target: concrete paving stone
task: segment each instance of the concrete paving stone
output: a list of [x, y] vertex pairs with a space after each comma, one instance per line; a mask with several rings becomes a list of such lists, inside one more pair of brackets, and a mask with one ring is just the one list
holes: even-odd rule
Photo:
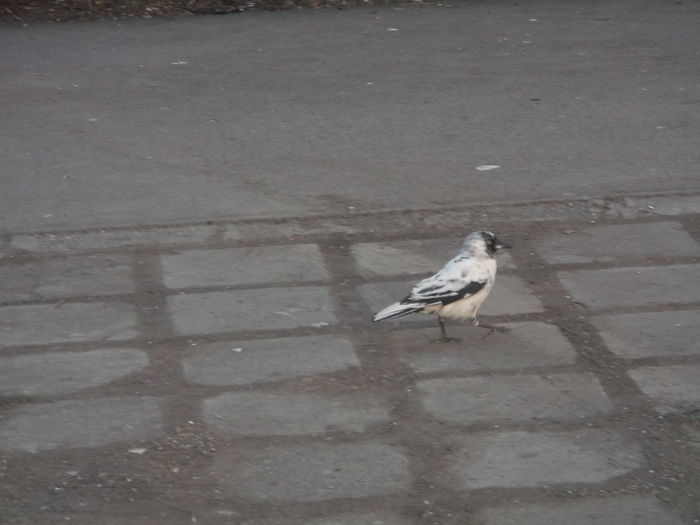
[[612, 315], [593, 316], [592, 320], [609, 349], [620, 357], [631, 358], [657, 357], [687, 355], [700, 355], [700, 311], [668, 311], [664, 312], [636, 313]]
[[393, 512], [373, 512], [369, 513], [361, 512], [353, 513], [355, 512], [327, 517], [299, 519], [290, 518], [274, 519], [276, 518], [261, 520], [256, 519], [243, 521], [238, 525], [414, 525], [416, 522], [412, 519]]
[[598, 226], [581, 229], [570, 235], [559, 232], [545, 235], [536, 242], [537, 251], [550, 264], [601, 262], [645, 258], [660, 258], [674, 256], [700, 256], [700, 247], [679, 222], [653, 222], [640, 224], [625, 224]]
[[386, 404], [382, 400], [359, 393], [349, 395], [295, 394], [276, 394], [260, 392], [229, 392], [203, 401], [203, 418], [209, 426], [228, 436], [301, 435], [316, 435], [328, 432], [363, 432], [369, 425], [388, 421], [390, 417]]
[[[81, 512], [61, 511], [31, 512], [23, 512], [22, 516], [7, 522], [7, 525], [55, 525], [59, 524], [74, 525], [191, 525], [198, 522], [192, 520], [200, 513], [182, 509], [144, 509], [145, 504], [142, 500], [137, 504], [123, 505], [115, 504], [111, 505], [83, 503], [86, 508]], [[139, 507], [130, 512], [129, 507]]]
[[157, 399], [150, 397], [115, 397], [111, 398], [65, 401], [42, 404], [29, 405], [9, 411], [0, 423], [0, 449], [33, 453], [60, 448], [93, 447], [120, 442], [134, 441], [157, 438], [163, 434], [160, 409]]
[[268, 238], [286, 238], [298, 236], [339, 234], [350, 235], [355, 235], [365, 231], [362, 224], [358, 224], [357, 218], [317, 218], [313, 220], [301, 221], [290, 220], [285, 222], [268, 223], [264, 222], [242, 223], [223, 226], [223, 239], [227, 241], [250, 240], [258, 240]]
[[604, 308], [624, 306], [662, 305], [670, 303], [693, 303], [698, 301], [697, 287], [692, 284], [700, 281], [700, 264], [620, 268], [596, 270], [558, 271], [559, 279], [575, 300], [583, 303], [590, 308]]
[[313, 325], [317, 323], [335, 323], [334, 307], [328, 289], [324, 287], [287, 287], [215, 292], [171, 296], [167, 298], [167, 304], [176, 332], [180, 334], [206, 334], [242, 330], [286, 329]]
[[632, 198], [626, 198], [625, 200], [628, 205], [633, 207], [646, 213], [650, 212], [657, 215], [668, 216], [673, 216], [685, 214], [696, 214], [700, 212], [700, 195], [676, 195], [672, 196], [659, 196]]
[[104, 384], [142, 369], [148, 366], [149, 361], [146, 353], [140, 350], [127, 348], [104, 348], [83, 352], [64, 352], [32, 354], [4, 358], [0, 358], [0, 395], [51, 395], [67, 393]]
[[[479, 315], [513, 315], [517, 314], [539, 312], [543, 310], [541, 302], [528, 288], [524, 280], [512, 275], [499, 275], [496, 280], [491, 294], [479, 311]], [[411, 290], [418, 280], [407, 281], [393, 281], [360, 285], [357, 290], [370, 308], [370, 313], [376, 312], [388, 305], [404, 298]], [[384, 322], [407, 322], [426, 321], [428, 316], [416, 314]]]
[[275, 381], [310, 375], [336, 372], [360, 365], [351, 343], [347, 339], [325, 336], [310, 336], [268, 339], [229, 341], [203, 344], [192, 349], [183, 361], [184, 374], [190, 383], [218, 386], [241, 385], [269, 381]]
[[594, 416], [610, 412], [613, 408], [599, 382], [590, 374], [563, 373], [544, 376], [532, 375], [431, 379], [418, 382], [418, 387], [424, 407], [432, 415], [440, 420], [462, 424], [497, 420], [520, 421], [543, 420], [559, 422]]
[[253, 450], [238, 447], [218, 453], [209, 473], [219, 482], [224, 493], [256, 501], [273, 502], [310, 502], [344, 498], [377, 497], [400, 493], [411, 485], [407, 459], [399, 448], [379, 443], [318, 443], [308, 445], [274, 446]]
[[489, 487], [521, 487], [547, 485], [561, 483], [598, 483], [627, 473], [641, 466], [644, 460], [641, 448], [637, 443], [622, 435], [611, 431], [596, 429], [553, 433], [536, 433], [519, 431], [476, 434], [465, 437], [460, 442], [461, 446], [449, 460], [449, 469], [460, 486], [465, 490]]
[[138, 336], [136, 314], [132, 306], [124, 303], [101, 303], [68, 303], [8, 306], [0, 307], [0, 346], [47, 344], [54, 343], [90, 341], [114, 341], [131, 339]]
[[412, 525], [416, 521], [396, 513], [384, 512], [379, 513], [349, 513], [332, 517], [305, 520], [303, 525]]
[[613, 497], [537, 503], [522, 503], [486, 508], [478, 512], [474, 525], [531, 525], [554, 524], [581, 525], [682, 525], [687, 522], [679, 516], [663, 507], [656, 499], [650, 496], [618, 496]]
[[700, 365], [679, 365], [675, 366], [640, 367], [629, 371], [629, 373], [642, 391], [652, 400], [657, 410], [662, 413], [694, 411], [700, 409]]
[[393, 332], [389, 337], [391, 348], [397, 348], [400, 360], [416, 372], [427, 373], [450, 371], [506, 370], [536, 367], [574, 364], [577, 357], [575, 350], [555, 325], [539, 322], [522, 322], [518, 323], [502, 323], [511, 330], [505, 334], [496, 332], [483, 339], [486, 330], [463, 325], [451, 325], [447, 328], [449, 336], [462, 340], [438, 344], [434, 342], [439, 336], [439, 329], [436, 323], [434, 328], [409, 329]]
[[86, 295], [107, 295], [133, 292], [135, 288], [129, 258], [121, 256], [86, 256], [53, 259], [33, 262], [0, 265], [0, 302], [5, 302], [74, 297]]
[[[451, 238], [447, 239], [434, 239], [365, 243], [354, 244], [351, 249], [362, 275], [366, 277], [432, 274], [438, 271], [448, 260], [457, 255], [464, 238]], [[498, 254], [498, 268], [514, 268], [509, 252], [505, 251]]]
[[163, 275], [165, 286], [172, 289], [194, 287], [261, 284], [287, 282], [321, 281], [329, 278], [320, 252], [317, 246], [313, 244], [270, 246], [207, 250], [188, 250], [175, 254], [161, 256]]
[[112, 230], [77, 233], [31, 234], [17, 234], [12, 237], [11, 245], [17, 249], [38, 253], [82, 251], [115, 248], [131, 246], [164, 246], [188, 244], [201, 244], [206, 242], [217, 233], [217, 227], [212, 225], [196, 225], [190, 226], [134, 230]]

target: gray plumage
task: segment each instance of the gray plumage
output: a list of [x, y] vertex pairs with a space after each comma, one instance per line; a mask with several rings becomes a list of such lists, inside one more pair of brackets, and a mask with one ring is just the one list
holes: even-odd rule
[[495, 254], [499, 249], [511, 247], [508, 243], [499, 240], [493, 233], [486, 231], [478, 231], [467, 236], [458, 255], [451, 260], [434, 275], [419, 282], [404, 299], [386, 307], [374, 315], [373, 322], [391, 319], [414, 313], [437, 313], [443, 336], [446, 340], [443, 322], [444, 318], [461, 319], [471, 319], [476, 326], [476, 313], [490, 293], [495, 280], [497, 269]]

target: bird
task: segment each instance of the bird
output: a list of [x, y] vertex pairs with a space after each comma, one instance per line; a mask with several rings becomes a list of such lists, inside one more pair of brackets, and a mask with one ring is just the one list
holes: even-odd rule
[[405, 298], [382, 309], [371, 318], [373, 322], [396, 318], [415, 313], [437, 313], [441, 334], [441, 341], [445, 342], [452, 341], [447, 336], [444, 323], [444, 319], [471, 320], [474, 326], [490, 329], [489, 334], [495, 330], [506, 331], [503, 327], [496, 327], [478, 323], [476, 316], [477, 312], [490, 293], [494, 283], [497, 271], [496, 252], [501, 249], [511, 248], [510, 243], [498, 239], [491, 231], [476, 231], [466, 237], [458, 254], [448, 262], [435, 274], [417, 283]]

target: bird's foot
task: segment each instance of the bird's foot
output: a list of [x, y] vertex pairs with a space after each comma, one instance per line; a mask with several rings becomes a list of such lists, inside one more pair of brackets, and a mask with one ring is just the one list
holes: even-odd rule
[[462, 339], [458, 338], [445, 337], [441, 337], [441, 338], [432, 340], [433, 343], [453, 343], [462, 341]]
[[482, 339], [486, 339], [489, 336], [495, 332], [504, 333], [504, 334], [510, 332], [510, 328], [502, 326], [498, 326], [483, 324], [478, 324], [477, 327], [487, 329], [488, 331], [483, 337]]

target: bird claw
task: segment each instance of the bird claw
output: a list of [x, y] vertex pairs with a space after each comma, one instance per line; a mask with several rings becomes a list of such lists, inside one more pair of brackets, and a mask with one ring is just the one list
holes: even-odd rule
[[463, 340], [459, 338], [444, 337], [442, 338], [432, 340], [433, 343], [453, 343], [460, 342]]
[[488, 331], [481, 339], [485, 339], [489, 336], [495, 332], [503, 333], [504, 334], [510, 332], [510, 328], [509, 328], [502, 326], [479, 325], [480, 328], [484, 328], [489, 330]]

